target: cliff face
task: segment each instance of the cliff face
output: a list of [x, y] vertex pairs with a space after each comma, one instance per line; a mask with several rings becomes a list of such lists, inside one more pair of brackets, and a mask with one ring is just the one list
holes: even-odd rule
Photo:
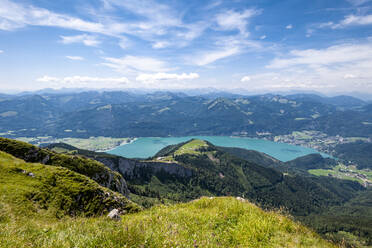
[[61, 166], [69, 169], [73, 171], [84, 175], [92, 179], [102, 186], [127, 196], [130, 194], [126, 183], [123, 177], [117, 172], [113, 171], [101, 163], [90, 159], [79, 156], [74, 156], [56, 153], [46, 149], [42, 149], [27, 143], [4, 138], [0, 138], [0, 151], [8, 153], [27, 162], [34, 163], [39, 163], [56, 166]]
[[191, 177], [193, 174], [193, 170], [184, 167], [177, 163], [152, 162], [143, 162], [135, 160], [123, 158], [121, 157], [113, 159], [114, 158], [96, 157], [95, 159], [109, 167], [111, 169], [119, 172], [128, 180], [140, 177], [144, 172], [152, 174], [162, 173], [166, 173], [174, 176], [181, 177]]

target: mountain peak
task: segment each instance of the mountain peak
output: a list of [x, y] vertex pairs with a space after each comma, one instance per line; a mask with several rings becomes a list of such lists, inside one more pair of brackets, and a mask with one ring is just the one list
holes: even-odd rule
[[174, 155], [193, 154], [197, 155], [200, 154], [201, 154], [201, 149], [209, 147], [209, 145], [206, 141], [198, 139], [191, 139], [191, 140], [187, 142], [174, 152]]

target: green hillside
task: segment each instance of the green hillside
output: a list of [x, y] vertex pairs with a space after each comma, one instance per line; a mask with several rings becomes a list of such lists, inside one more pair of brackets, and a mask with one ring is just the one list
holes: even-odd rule
[[46, 149], [42, 149], [27, 143], [10, 139], [0, 137], [0, 151], [8, 153], [27, 162], [35, 163], [39, 163], [56, 166], [61, 166], [78, 173], [86, 176], [92, 179], [102, 186], [106, 187], [114, 191], [116, 191], [124, 195], [128, 195], [129, 194], [126, 183], [122, 176], [118, 173], [111, 170], [103, 164], [96, 161], [79, 156], [74, 156], [56, 153]]
[[60, 166], [52, 166], [35, 163], [27, 163], [4, 152], [0, 152], [0, 219], [2, 223], [8, 223], [20, 220], [22, 222], [26, 218], [32, 218], [40, 216], [48, 216], [52, 218], [61, 218], [66, 215], [73, 216], [98, 216], [104, 214], [113, 209], [117, 208], [125, 212], [129, 212], [138, 211], [140, 208], [122, 195], [101, 186], [94, 181], [85, 176]]

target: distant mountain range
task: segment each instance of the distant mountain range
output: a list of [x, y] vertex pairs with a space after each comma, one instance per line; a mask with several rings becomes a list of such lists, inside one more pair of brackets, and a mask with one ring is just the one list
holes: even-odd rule
[[298, 94], [285, 96], [268, 94], [255, 96], [242, 96], [234, 94], [215, 92], [199, 96], [189, 96], [183, 93], [169, 92], [139, 93], [116, 91], [104, 92], [90, 91], [88, 92], [57, 94], [45, 93], [38, 95], [0, 95], [0, 133], [6, 137], [34, 136], [77, 137], [101, 136], [124, 137], [204, 135], [236, 135], [243, 134], [256, 137], [256, 133], [286, 134], [298, 130], [320, 130], [330, 135], [355, 136], [368, 137], [372, 135], [372, 105], [351, 96], [326, 97], [310, 94]]

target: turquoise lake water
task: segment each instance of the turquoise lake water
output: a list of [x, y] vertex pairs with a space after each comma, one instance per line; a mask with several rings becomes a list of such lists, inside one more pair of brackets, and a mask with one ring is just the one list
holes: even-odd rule
[[[234, 147], [243, 148], [263, 152], [271, 156], [284, 162], [306, 155], [313, 153], [320, 153], [314, 149], [304, 147], [258, 139], [236, 137], [224, 136], [189, 136], [187, 137], [147, 137], [139, 138], [132, 143], [123, 145], [106, 152], [108, 153], [129, 158], [147, 158], [155, 155], [161, 149], [169, 145], [176, 144], [187, 141], [193, 138], [198, 139], [206, 140], [217, 146]], [[321, 153], [324, 157], [328, 155]]]

